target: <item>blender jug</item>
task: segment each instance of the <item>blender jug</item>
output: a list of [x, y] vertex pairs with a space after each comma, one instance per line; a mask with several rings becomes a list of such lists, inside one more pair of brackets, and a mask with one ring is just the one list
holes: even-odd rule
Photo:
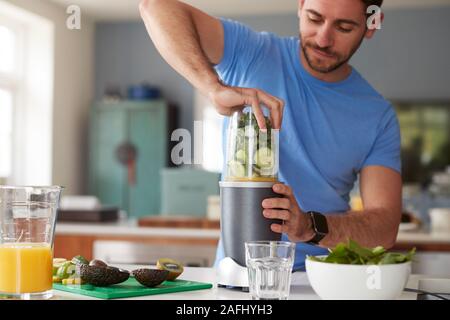
[[268, 117], [265, 117], [267, 130], [261, 130], [258, 125], [254, 114], [251, 108], [247, 107], [242, 111], [235, 112], [230, 119], [227, 134], [226, 156], [225, 171], [220, 185], [221, 207], [221, 238], [224, 249], [225, 257], [219, 264], [219, 284], [225, 286], [248, 287], [247, 272], [245, 265], [245, 241], [277, 241], [281, 239], [281, 234], [273, 232], [270, 228], [271, 223], [280, 223], [280, 220], [268, 219], [263, 216], [262, 200], [269, 198], [282, 197], [271, 190], [273, 185], [278, 182], [279, 156], [279, 130], [273, 129]]

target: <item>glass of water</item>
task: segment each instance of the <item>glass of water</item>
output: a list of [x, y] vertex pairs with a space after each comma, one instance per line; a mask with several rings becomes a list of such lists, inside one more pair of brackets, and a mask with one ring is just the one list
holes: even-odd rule
[[253, 300], [287, 300], [289, 295], [290, 289], [291, 277], [295, 254], [295, 243], [280, 241], [251, 241], [245, 243], [246, 263], [248, 271], [249, 288], [250, 294]]

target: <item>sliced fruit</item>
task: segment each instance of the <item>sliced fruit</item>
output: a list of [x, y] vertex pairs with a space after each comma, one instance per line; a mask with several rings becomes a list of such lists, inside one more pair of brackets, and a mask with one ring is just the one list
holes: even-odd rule
[[162, 258], [157, 261], [157, 268], [162, 270], [166, 270], [170, 272], [169, 273], [167, 277], [167, 280], [173, 281], [174, 280], [180, 275], [183, 273], [184, 269], [183, 264], [178, 261], [172, 259], [166, 258]]
[[245, 169], [244, 165], [237, 161], [232, 161], [229, 161], [228, 165], [229, 175], [233, 177], [237, 177], [240, 178], [245, 177]]
[[83, 280], [81, 278], [77, 277], [78, 278], [70, 278], [64, 279], [60, 282], [64, 285], [79, 285], [84, 284]]
[[169, 271], [165, 270], [153, 269], [137, 269], [132, 271], [132, 274], [139, 283], [147, 287], [154, 287], [160, 284], [166, 280], [169, 274]]
[[269, 176], [273, 176], [275, 175], [274, 168], [272, 167], [265, 167], [267, 168], [262, 168], [260, 174], [261, 176], [265, 176], [265, 177]]
[[65, 285], [75, 284], [75, 279], [73, 278], [69, 278], [67, 279], [62, 279], [62, 284]]
[[72, 263], [76, 265], [83, 264], [89, 264], [89, 261], [87, 259], [80, 255], [76, 255], [78, 256], [73, 257], [71, 261]]
[[53, 261], [53, 275], [56, 276], [57, 271], [67, 260], [63, 258], [54, 258]]
[[121, 269], [109, 266], [106, 267], [102, 266], [90, 266], [86, 264], [79, 265], [81, 280], [87, 283], [97, 286], [107, 286], [124, 282], [129, 278], [130, 274], [128, 271]]
[[247, 163], [246, 162], [247, 157], [245, 151], [246, 150], [241, 149], [237, 151], [235, 157], [236, 155], [236, 159], [243, 164]]
[[264, 168], [273, 167], [274, 162], [274, 158], [272, 150], [268, 148], [264, 147], [259, 149], [258, 149], [256, 153], [255, 154], [256, 163], [260, 168]]
[[261, 174], [261, 169], [256, 165], [252, 165], [252, 169], [254, 176], [256, 173], [256, 176], [260, 176]]
[[75, 275], [76, 273], [76, 266], [70, 261], [66, 261], [59, 267], [56, 273], [56, 276], [61, 279], [63, 280]]
[[61, 264], [67, 261], [67, 259], [63, 258], [53, 258], [53, 264]]
[[58, 277], [54, 275], [52, 279], [52, 282], [55, 283], [61, 283], [62, 281], [63, 280]]

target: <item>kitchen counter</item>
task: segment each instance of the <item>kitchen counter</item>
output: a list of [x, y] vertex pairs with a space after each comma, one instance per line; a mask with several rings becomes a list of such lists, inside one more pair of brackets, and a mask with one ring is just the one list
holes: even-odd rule
[[427, 244], [428, 243], [432, 244], [433, 243], [446, 243], [450, 245], [450, 232], [447, 233], [443, 232], [437, 232], [415, 231], [404, 231], [399, 233], [397, 237], [397, 242], [410, 242]]
[[[154, 295], [137, 297], [124, 299], [125, 300], [250, 300], [249, 294], [241, 291], [222, 288], [218, 288], [216, 282], [216, 271], [212, 268], [194, 268], [186, 267], [184, 272], [179, 279], [203, 282], [207, 282], [213, 284], [213, 288], [201, 290], [184, 292]], [[292, 277], [291, 290], [289, 300], [317, 300], [321, 298], [316, 295], [309, 283], [307, 276], [305, 272], [295, 272]], [[55, 290], [53, 300], [99, 300], [96, 298], [79, 295]], [[407, 285], [408, 288], [418, 289], [420, 280], [428, 277], [421, 275], [411, 275]], [[404, 300], [416, 300], [418, 295], [414, 293], [404, 292], [399, 299]], [[119, 267], [130, 270], [149, 266], [135, 265], [116, 265]]]
[[[193, 237], [203, 239], [213, 238], [217, 240], [220, 236], [220, 229], [186, 228], [172, 228], [150, 227], [139, 227], [136, 221], [124, 221], [116, 223], [70, 223], [66, 222], [58, 223], [56, 229], [56, 234], [61, 235], [103, 235], [126, 236], [170, 236], [174, 238], [178, 238]], [[397, 242], [402, 243], [441, 243], [450, 244], [450, 233], [437, 233], [422, 231], [399, 231], [397, 238]]]

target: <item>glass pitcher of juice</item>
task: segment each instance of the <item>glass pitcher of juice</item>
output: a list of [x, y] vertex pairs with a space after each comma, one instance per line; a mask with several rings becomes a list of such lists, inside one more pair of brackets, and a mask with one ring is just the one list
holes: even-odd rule
[[229, 120], [227, 136], [226, 164], [225, 181], [248, 182], [272, 182], [277, 181], [278, 177], [279, 161], [279, 130], [273, 129], [269, 117], [265, 115], [266, 130], [260, 130], [255, 116], [250, 106], [240, 111], [235, 112]]
[[58, 206], [62, 187], [57, 186], [49, 187], [22, 187], [0, 186], [0, 298], [29, 299], [49, 299], [52, 295], [52, 266], [54, 233]]

